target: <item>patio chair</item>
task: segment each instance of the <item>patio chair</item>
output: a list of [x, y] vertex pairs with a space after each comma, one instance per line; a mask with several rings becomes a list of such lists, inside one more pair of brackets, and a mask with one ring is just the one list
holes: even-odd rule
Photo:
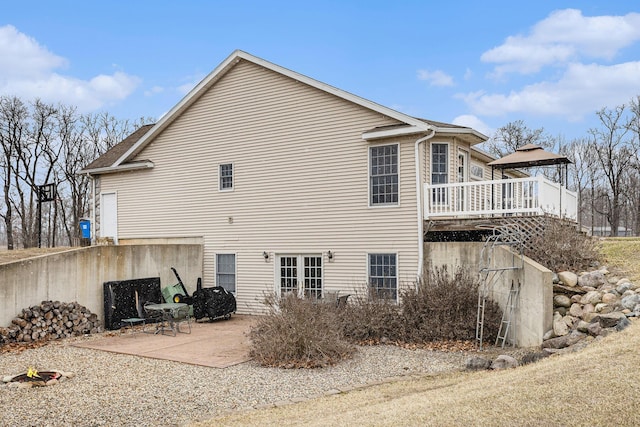
[[129, 318], [121, 319], [121, 330], [124, 334], [127, 325], [131, 331], [132, 334], [134, 334], [134, 326], [140, 324], [142, 324], [142, 332], [145, 332], [146, 324], [146, 319], [142, 317], [131, 317], [133, 318]]

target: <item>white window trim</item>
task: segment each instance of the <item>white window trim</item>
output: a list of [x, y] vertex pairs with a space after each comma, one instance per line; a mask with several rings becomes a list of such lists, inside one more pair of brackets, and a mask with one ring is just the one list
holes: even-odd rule
[[369, 277], [370, 269], [370, 255], [375, 254], [394, 254], [396, 258], [396, 296], [395, 300], [390, 300], [396, 303], [399, 301], [400, 287], [400, 283], [399, 279], [400, 275], [400, 271], [399, 267], [400, 263], [399, 254], [397, 251], [375, 250], [370, 250], [366, 252], [366, 270], [365, 274], [366, 280], [367, 292], [370, 285], [370, 275]]
[[[221, 192], [233, 192], [235, 188], [235, 179], [236, 171], [235, 164], [232, 162], [223, 162], [218, 164], [218, 191]], [[231, 188], [227, 188], [223, 189], [222, 186], [222, 179], [221, 170], [223, 165], [231, 165], [232, 169], [232, 173], [231, 177], [232, 181], [232, 185]]]
[[[476, 181], [480, 181], [484, 180], [485, 169], [483, 164], [477, 161], [472, 161], [470, 162], [469, 175], [470, 179]], [[482, 176], [476, 175], [472, 172], [474, 167], [479, 167], [482, 171]]]
[[237, 252], [217, 252], [214, 254], [215, 264], [214, 276], [215, 280], [215, 286], [220, 286], [218, 283], [218, 255], [234, 255], [234, 266], [235, 290], [232, 294], [236, 295], [238, 290], [238, 278], [237, 274], [238, 266], [238, 257]]
[[470, 178], [470, 171], [471, 165], [470, 154], [468, 150], [459, 146], [457, 150], [456, 163], [456, 182], [458, 182], [458, 173], [459, 163], [459, 158], [461, 154], [464, 156], [464, 161], [466, 165], [464, 180], [463, 182], [469, 182]]
[[430, 184], [435, 185], [432, 181], [433, 159], [433, 144], [443, 145], [447, 145], [447, 172], [446, 170], [447, 178], [447, 183], [452, 183], [451, 174], [451, 149], [450, 142], [442, 141], [431, 141], [429, 151], [429, 180]]
[[[377, 143], [368, 145], [367, 150], [368, 165], [367, 172], [367, 192], [368, 208], [396, 208], [401, 206], [401, 147], [399, 143]], [[397, 167], [398, 183], [398, 199], [397, 203], [393, 204], [372, 204], [371, 201], [371, 147], [388, 146], [392, 145], [397, 145], [397, 155], [398, 163]]]
[[293, 253], [283, 252], [283, 253], [274, 253], [275, 260], [274, 265], [274, 284], [276, 297], [281, 298], [280, 273], [280, 261], [281, 257], [296, 257], [298, 260], [298, 277], [299, 282], [298, 289], [298, 297], [304, 297], [304, 257], [316, 257], [321, 258], [322, 262], [321, 271], [321, 297], [324, 297], [325, 293], [325, 267], [327, 263], [325, 255], [321, 252], [291, 252]]

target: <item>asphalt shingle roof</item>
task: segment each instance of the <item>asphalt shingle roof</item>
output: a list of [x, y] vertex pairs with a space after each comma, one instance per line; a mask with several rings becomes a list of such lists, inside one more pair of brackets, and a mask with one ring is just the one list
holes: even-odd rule
[[149, 124], [142, 126], [136, 130], [119, 143], [113, 146], [113, 147], [83, 168], [83, 170], [87, 170], [103, 168], [112, 166], [118, 159], [149, 131], [155, 124]]

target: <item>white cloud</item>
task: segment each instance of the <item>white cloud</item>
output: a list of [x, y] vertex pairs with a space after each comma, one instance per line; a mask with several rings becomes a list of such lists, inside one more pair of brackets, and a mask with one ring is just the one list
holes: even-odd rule
[[452, 123], [456, 125], [469, 127], [474, 129], [478, 131], [487, 136], [489, 136], [495, 131], [491, 127], [482, 121], [481, 119], [474, 115], [460, 115], [453, 119]]
[[109, 103], [124, 99], [130, 95], [140, 83], [140, 79], [120, 71], [108, 75], [100, 74], [88, 80], [84, 80], [61, 74], [54, 71], [68, 64], [65, 59], [49, 51], [34, 39], [20, 32], [14, 26], [8, 25], [0, 28], [0, 93], [22, 97], [28, 100], [39, 98], [47, 102], [61, 102], [78, 107], [82, 111], [89, 111], [97, 109]]
[[509, 72], [516, 72], [527, 74], [538, 72], [542, 67], [550, 65], [559, 66], [582, 59], [595, 60], [593, 59], [612, 60], [620, 50], [640, 40], [640, 13], [632, 13], [622, 16], [605, 16], [585, 17], [580, 10], [566, 9], [552, 12], [548, 17], [534, 25], [528, 35], [509, 36], [503, 44], [487, 51], [481, 55], [481, 61], [498, 64], [494, 72], [499, 75]]
[[609, 66], [594, 64], [570, 64], [560, 79], [554, 82], [547, 81], [529, 85], [518, 91], [512, 91], [508, 94], [489, 94], [481, 91], [457, 96], [465, 100], [475, 114], [494, 116], [512, 113], [528, 113], [540, 115], [560, 115], [572, 121], [577, 121], [603, 107], [611, 107], [625, 103], [640, 90], [640, 62], [628, 62]]
[[453, 86], [454, 84], [453, 77], [447, 74], [440, 70], [431, 71], [427, 70], [418, 70], [417, 74], [418, 80], [424, 80], [429, 82], [431, 86]]
[[148, 96], [152, 96], [156, 94], [164, 92], [164, 88], [159, 86], [153, 86], [153, 87], [149, 89], [144, 92], [144, 95], [148, 97]]

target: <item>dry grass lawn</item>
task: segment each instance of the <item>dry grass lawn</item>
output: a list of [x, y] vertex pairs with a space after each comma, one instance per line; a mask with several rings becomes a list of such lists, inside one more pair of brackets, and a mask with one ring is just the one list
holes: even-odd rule
[[[195, 425], [200, 426], [283, 426], [294, 425], [317, 426], [347, 426], [351, 425], [388, 426], [408, 425], [435, 426], [467, 425], [472, 426], [640, 426], [640, 412], [636, 409], [640, 401], [640, 321], [635, 320], [627, 330], [595, 341], [581, 351], [554, 356], [529, 365], [506, 371], [460, 372], [386, 384], [280, 407], [232, 414]], [[640, 280], [640, 239], [613, 239], [603, 242], [603, 249], [608, 265], [626, 270], [630, 277]]]
[[603, 240], [601, 246], [601, 250], [605, 258], [605, 262], [618, 268], [628, 273], [630, 279], [637, 282], [640, 281], [640, 237], [633, 238], [611, 238]]
[[640, 322], [636, 321], [626, 331], [611, 335], [579, 352], [556, 356], [512, 370], [469, 373], [462, 372], [408, 381], [397, 382], [281, 407], [231, 415], [200, 424], [200, 426], [285, 426], [290, 425], [323, 426], [353, 425], [386, 426], [410, 425], [435, 426], [469, 425], [478, 426], [635, 426], [640, 425], [640, 412], [636, 409], [640, 401]]

